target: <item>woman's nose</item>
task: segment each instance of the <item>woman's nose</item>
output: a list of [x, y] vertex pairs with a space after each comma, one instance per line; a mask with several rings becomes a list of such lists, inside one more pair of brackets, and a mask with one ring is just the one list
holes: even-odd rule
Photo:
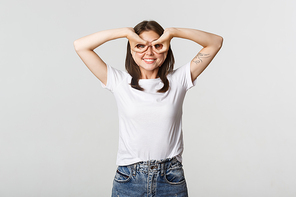
[[151, 55], [153, 55], [153, 51], [152, 47], [154, 46], [150, 45], [149, 45], [147, 49], [146, 54]]

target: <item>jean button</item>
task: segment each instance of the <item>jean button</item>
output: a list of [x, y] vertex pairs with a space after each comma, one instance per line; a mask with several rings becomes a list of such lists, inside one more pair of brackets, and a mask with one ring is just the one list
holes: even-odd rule
[[151, 166], [150, 169], [153, 169], [151, 170], [156, 169], [157, 169], [157, 166]]

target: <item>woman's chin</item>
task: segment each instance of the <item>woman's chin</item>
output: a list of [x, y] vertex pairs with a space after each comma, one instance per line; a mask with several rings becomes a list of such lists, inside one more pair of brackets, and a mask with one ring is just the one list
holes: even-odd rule
[[157, 70], [158, 72], [159, 67], [155, 65], [142, 65], [141, 64], [140, 69], [143, 70], [151, 72], [155, 70]]

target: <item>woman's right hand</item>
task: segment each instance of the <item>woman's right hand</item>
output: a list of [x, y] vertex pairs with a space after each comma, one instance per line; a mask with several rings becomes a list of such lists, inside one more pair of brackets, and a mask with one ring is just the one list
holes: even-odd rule
[[163, 34], [156, 40], [152, 42], [152, 44], [154, 47], [155, 52], [159, 53], [163, 53], [168, 51], [170, 46], [170, 42], [173, 37], [173, 32], [176, 30], [173, 28], [168, 28], [166, 29], [165, 29]]
[[133, 28], [131, 27], [129, 27], [128, 30], [127, 39], [129, 40], [130, 46], [132, 51], [139, 52], [143, 52], [147, 49], [148, 45], [148, 42], [140, 38], [138, 34], [135, 33]]

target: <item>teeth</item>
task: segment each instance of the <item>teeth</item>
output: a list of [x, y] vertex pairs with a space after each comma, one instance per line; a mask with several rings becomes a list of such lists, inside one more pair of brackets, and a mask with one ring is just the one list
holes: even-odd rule
[[151, 62], [155, 60], [153, 59], [143, 59], [146, 61], [151, 61]]

